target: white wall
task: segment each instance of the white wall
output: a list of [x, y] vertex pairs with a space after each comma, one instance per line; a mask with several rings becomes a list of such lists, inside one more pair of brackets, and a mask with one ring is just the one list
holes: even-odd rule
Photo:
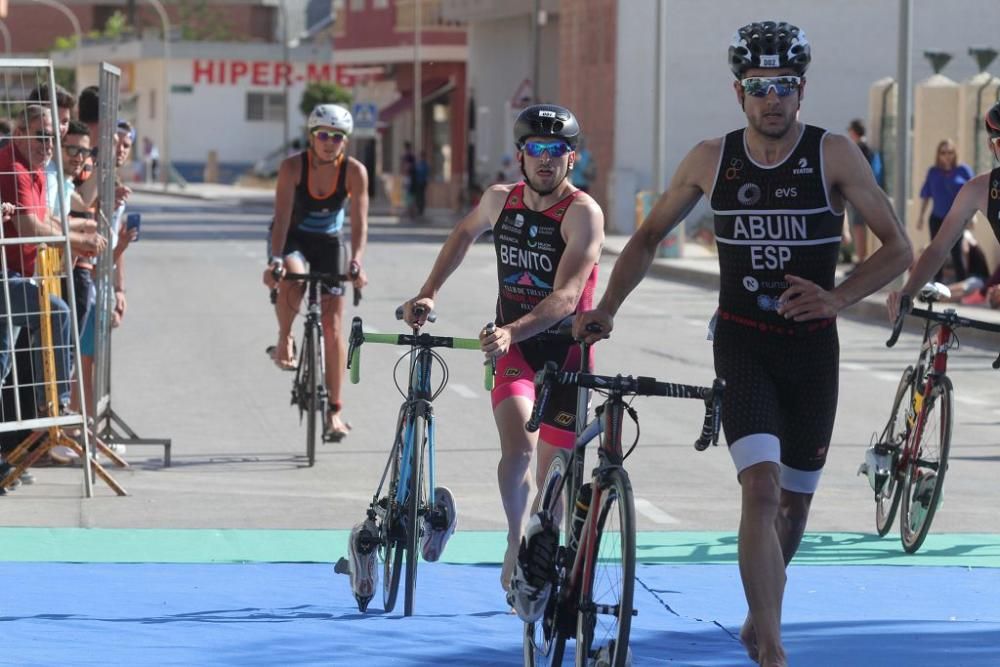
[[[477, 159], [476, 172], [491, 182], [494, 173], [500, 168], [503, 155], [514, 155], [511, 114], [507, 105], [523, 81], [532, 77], [532, 48], [530, 18], [525, 15], [520, 17], [478, 21], [469, 24], [468, 87], [477, 107], [477, 116], [475, 136]], [[555, 101], [558, 95], [558, 19], [550, 14], [548, 23], [541, 31], [542, 52], [546, 55], [540, 59], [541, 98], [546, 101]]]
[[[826, 0], [817, 3], [798, 0], [665, 0], [667, 23], [665, 42], [667, 58], [665, 125], [667, 181], [686, 152], [701, 138], [717, 136], [746, 123], [732, 89], [733, 77], [726, 63], [727, 47], [736, 28], [756, 20], [786, 20], [804, 29], [814, 51], [802, 111], [802, 120], [842, 133], [850, 119], [867, 113], [869, 84], [885, 76], [895, 76], [898, 2], [894, 0]], [[954, 58], [942, 73], [961, 82], [977, 72], [973, 59], [967, 55], [968, 47], [985, 45], [1000, 49], [1000, 4], [995, 0], [913, 0], [912, 78], [914, 83], [931, 76], [931, 67], [921, 53], [928, 48], [953, 52]], [[652, 0], [618, 0], [619, 107], [630, 96], [638, 101], [650, 79], [655, 40]], [[636, 134], [635, 138], [620, 143], [616, 135], [616, 163], [631, 169], [638, 153], [617, 148], [651, 140], [652, 118], [619, 112], [615, 125], [616, 134]], [[650, 178], [652, 153], [646, 170], [637, 180], [641, 184]], [[989, 70], [1000, 73], [1000, 62], [995, 62]], [[695, 218], [705, 212], [702, 208], [691, 215]]]

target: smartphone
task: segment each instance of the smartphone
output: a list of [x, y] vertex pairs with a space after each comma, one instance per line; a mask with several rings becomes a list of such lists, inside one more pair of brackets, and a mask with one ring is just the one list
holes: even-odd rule
[[138, 233], [140, 228], [141, 218], [141, 213], [128, 213], [126, 217], [126, 231], [136, 230], [137, 234], [135, 239], [138, 240]]

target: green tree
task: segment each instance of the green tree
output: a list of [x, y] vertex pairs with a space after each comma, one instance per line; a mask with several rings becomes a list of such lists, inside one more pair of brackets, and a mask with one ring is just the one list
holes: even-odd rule
[[332, 82], [315, 82], [307, 85], [302, 95], [299, 109], [306, 118], [317, 105], [328, 103], [338, 104], [350, 108], [352, 100], [351, 94], [346, 89]]
[[224, 10], [212, 5], [206, 0], [181, 0], [178, 4], [182, 38], [188, 41], [230, 41], [235, 37]]

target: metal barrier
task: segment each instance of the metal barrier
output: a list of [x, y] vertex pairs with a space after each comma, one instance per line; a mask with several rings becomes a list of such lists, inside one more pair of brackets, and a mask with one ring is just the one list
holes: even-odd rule
[[[55, 161], [58, 203], [65, 201], [61, 144], [55, 95], [46, 103], [29, 103], [28, 93], [46, 84], [50, 92], [56, 90], [52, 61], [40, 59], [0, 59], [0, 115], [11, 119], [14, 134], [0, 147], [1, 180], [0, 193], [17, 207], [12, 217], [0, 225], [0, 362], [0, 380], [4, 380], [5, 404], [0, 406], [0, 433], [9, 437], [20, 431], [33, 431], [3, 458], [13, 466], [0, 481], [0, 486], [10, 487], [23, 472], [59, 444], [76, 452], [83, 464], [85, 496], [92, 497], [94, 471], [119, 494], [126, 493], [97, 462], [87, 431], [85, 409], [79, 414], [66, 412], [72, 367], [80, 368], [79, 333], [74, 299], [64, 302], [60, 297], [60, 282], [72, 285], [72, 256], [66, 212], [61, 205], [51, 218], [44, 200], [46, 193], [44, 166], [50, 159]], [[21, 349], [27, 356], [26, 364], [19, 363], [15, 346], [21, 338], [28, 344]], [[68, 426], [79, 430], [79, 440], [71, 438], [63, 431]], [[82, 394], [82, 380], [76, 373], [77, 390]], [[26, 403], [21, 390], [28, 390]], [[12, 402], [12, 410], [3, 409]]]
[[[170, 466], [171, 440], [159, 438], [142, 438], [112, 409], [111, 372], [112, 350], [111, 346], [112, 320], [114, 304], [114, 268], [113, 245], [110, 241], [95, 266], [95, 285], [97, 294], [95, 318], [94, 382], [95, 427], [94, 434], [98, 443], [104, 446], [117, 444], [162, 446], [164, 450], [164, 466]], [[115, 208], [116, 169], [114, 151], [101, 151], [98, 155], [97, 173], [100, 196], [100, 205], [98, 213], [98, 226], [100, 233], [110, 240], [116, 236], [112, 228], [119, 223]], [[117, 128], [120, 69], [107, 63], [102, 63], [99, 77], [100, 121], [100, 146], [112, 146]]]

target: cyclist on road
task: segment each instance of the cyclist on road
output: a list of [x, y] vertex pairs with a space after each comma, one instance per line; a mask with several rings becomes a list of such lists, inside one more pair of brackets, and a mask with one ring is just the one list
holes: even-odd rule
[[[294, 370], [296, 365], [292, 327], [306, 288], [301, 282], [278, 282], [283, 272], [304, 273], [306, 261], [313, 272], [343, 274], [341, 263], [341, 231], [343, 226], [346, 200], [350, 199], [351, 245], [350, 274], [357, 289], [368, 282], [362, 264], [367, 238], [368, 196], [368, 174], [364, 164], [346, 155], [346, 147], [353, 128], [353, 118], [345, 108], [334, 104], [321, 104], [314, 108], [308, 119], [308, 149], [283, 160], [279, 168], [276, 190], [275, 215], [270, 241], [270, 258], [263, 280], [271, 289], [278, 287], [276, 310], [279, 328], [274, 360], [279, 369]], [[347, 347], [341, 334], [343, 301], [340, 295], [333, 294], [330, 287], [323, 286], [321, 302], [326, 361], [326, 383], [329, 399], [327, 431], [335, 441], [344, 437], [350, 429], [341, 418], [341, 389]]]
[[[902, 295], [915, 296], [922, 286], [932, 279], [943, 264], [956, 242], [961, 238], [967, 222], [979, 211], [985, 215], [996, 237], [1000, 240], [1000, 167], [978, 175], [966, 182], [959, 191], [937, 234], [930, 245], [921, 255], [901, 290], [889, 292], [887, 303], [890, 321], [894, 323], [898, 314]], [[996, 159], [1000, 161], [1000, 103], [996, 103], [985, 115], [984, 122], [990, 147]]]
[[537, 448], [537, 479], [543, 477], [557, 447], [572, 447], [575, 432], [576, 392], [571, 389], [553, 397], [538, 436], [525, 430], [534, 403], [533, 375], [551, 359], [567, 370], [580, 368], [578, 348], [567, 339], [552, 336], [560, 321], [591, 306], [604, 234], [604, 215], [595, 200], [572, 185], [567, 177], [574, 166], [581, 131], [577, 119], [568, 109], [555, 105], [535, 105], [522, 110], [514, 124], [514, 138], [523, 181], [492, 186], [483, 195], [478, 206], [459, 223], [444, 244], [427, 279], [417, 296], [405, 303], [406, 321], [422, 327], [446, 279], [459, 267], [471, 245], [485, 232], [492, 230], [497, 258], [499, 285], [494, 332], [480, 332], [481, 346], [488, 358], [496, 359], [496, 382], [491, 398], [501, 446], [498, 479], [508, 526], [508, 540], [500, 581], [505, 591], [509, 590], [529, 508], [530, 462]]
[[[680, 223], [702, 196], [708, 197], [714, 212], [720, 271], [719, 306], [714, 319], [714, 354], [716, 375], [728, 382], [723, 405], [723, 426], [742, 489], [742, 514], [739, 530], [739, 564], [749, 611], [740, 635], [751, 659], [768, 666], [787, 665], [780, 626], [787, 565], [798, 548], [828, 450], [837, 406], [839, 357], [836, 317], [838, 312], [885, 285], [909, 265], [912, 250], [860, 150], [849, 138], [797, 121], [812, 51], [804, 33], [792, 24], [769, 22], [747, 24], [736, 32], [728, 51], [736, 99], [747, 117], [747, 127], [698, 143], [681, 162], [670, 185], [617, 260], [606, 292], [595, 310], [577, 317], [573, 330], [595, 342], [601, 335], [584, 333], [588, 324], [598, 323], [604, 336], [612, 330], [614, 315], [646, 273], [664, 236]], [[853, 204], [883, 245], [836, 288], [834, 282], [845, 205]]]

